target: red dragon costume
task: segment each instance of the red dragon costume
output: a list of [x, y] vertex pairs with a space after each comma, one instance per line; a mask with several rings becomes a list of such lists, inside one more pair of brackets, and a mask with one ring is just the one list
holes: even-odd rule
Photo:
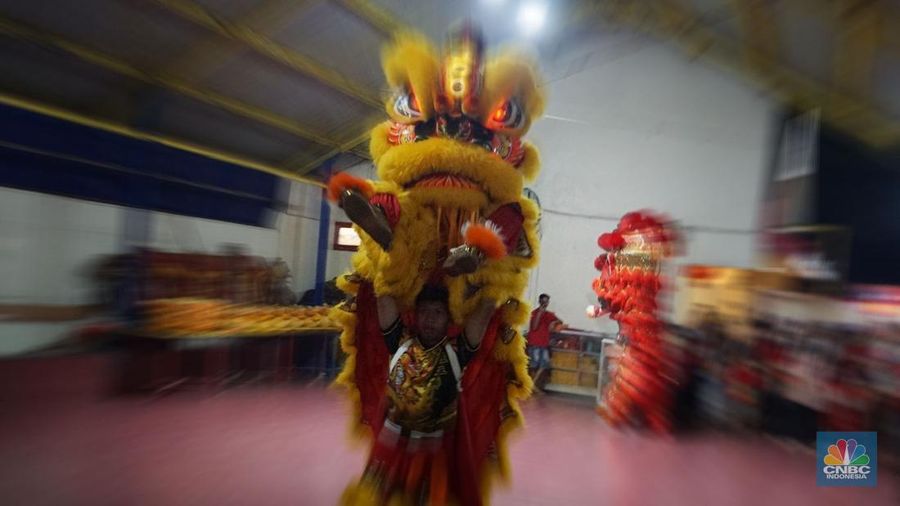
[[600, 308], [589, 308], [589, 316], [595, 317], [606, 314], [620, 325], [620, 337], [624, 343], [624, 352], [605, 392], [604, 402], [598, 411], [614, 426], [630, 425], [646, 427], [658, 433], [666, 433], [671, 430], [672, 384], [665, 374], [668, 365], [662, 339], [663, 325], [658, 316], [658, 298], [662, 285], [660, 269], [663, 260], [672, 255], [677, 242], [674, 230], [666, 225], [666, 220], [647, 211], [628, 213], [621, 219], [616, 230], [599, 236], [598, 245], [605, 251], [595, 259], [595, 268], [601, 273], [593, 282], [593, 289], [600, 303]]

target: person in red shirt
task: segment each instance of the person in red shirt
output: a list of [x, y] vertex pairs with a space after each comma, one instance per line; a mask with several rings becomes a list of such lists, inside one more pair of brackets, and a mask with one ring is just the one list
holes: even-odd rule
[[532, 311], [527, 338], [529, 357], [529, 365], [535, 385], [538, 386], [541, 377], [550, 365], [549, 351], [550, 343], [550, 334], [562, 326], [562, 322], [553, 312], [548, 310], [550, 299], [549, 294], [540, 294], [539, 299], [539, 306]]

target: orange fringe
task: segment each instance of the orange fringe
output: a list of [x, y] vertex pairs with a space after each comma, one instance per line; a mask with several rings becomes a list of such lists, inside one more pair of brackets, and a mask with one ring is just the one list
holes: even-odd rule
[[371, 183], [366, 180], [345, 172], [339, 172], [331, 177], [328, 182], [327, 193], [327, 199], [332, 202], [338, 202], [341, 192], [347, 189], [351, 189], [361, 192], [366, 198], [370, 198], [374, 193], [374, 189]]
[[505, 257], [507, 253], [506, 247], [502, 238], [497, 231], [486, 225], [473, 224], [469, 224], [465, 232], [465, 242], [468, 246], [472, 246], [481, 250], [490, 259], [499, 259]]

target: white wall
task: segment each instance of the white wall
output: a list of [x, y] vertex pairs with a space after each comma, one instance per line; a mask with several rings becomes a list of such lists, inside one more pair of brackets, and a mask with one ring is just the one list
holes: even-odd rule
[[321, 196], [321, 188], [292, 181], [290, 189], [289, 207], [284, 214], [280, 214], [277, 221], [278, 237], [278, 256], [287, 262], [292, 272], [294, 291], [301, 295], [304, 291], [312, 289], [315, 285], [316, 262]]
[[[87, 202], [30, 192], [0, 188], [0, 288], [0, 304], [48, 304], [71, 305], [89, 303], [91, 296], [91, 290], [86, 273], [88, 261], [102, 254], [116, 251], [118, 246], [118, 231], [120, 217], [115, 206]], [[0, 355], [19, 353], [46, 346], [65, 337], [73, 329], [73, 324], [66, 322], [38, 323], [17, 323], [0, 321]]]
[[213, 220], [153, 212], [151, 218], [151, 239], [149, 246], [155, 249], [177, 252], [189, 252], [220, 253], [225, 244], [240, 244], [245, 246], [250, 255], [272, 258], [279, 256], [279, 233], [277, 228], [256, 227]]
[[120, 217], [119, 207], [0, 187], [0, 285], [0, 303], [80, 304], [90, 299], [90, 294], [84, 274], [86, 261], [99, 255], [117, 251], [119, 240]]
[[[329, 230], [329, 245], [326, 275], [326, 280], [340, 275], [349, 270], [351, 259], [354, 252], [341, 251], [332, 249], [332, 245], [334, 234], [334, 223], [340, 221], [349, 221], [346, 215], [341, 209], [336, 206], [332, 205], [331, 210], [331, 222]], [[359, 177], [367, 179], [375, 179], [376, 177], [374, 166], [369, 162], [365, 162], [345, 170], [347, 172]]]
[[754, 238], [751, 232], [756, 223], [761, 189], [770, 154], [770, 138], [774, 120], [775, 104], [732, 76], [657, 44], [638, 41], [623, 52], [588, 54], [580, 72], [548, 84], [548, 117], [535, 123], [528, 137], [541, 149], [544, 171], [533, 186], [544, 206], [542, 258], [530, 295], [546, 292], [553, 296], [551, 307], [572, 326], [611, 331], [616, 329], [606, 320], [588, 320], [583, 309], [596, 301], [589, 285], [596, 274], [592, 260], [601, 252], [596, 243], [598, 234], [613, 229], [621, 214], [646, 207], [664, 212], [688, 227], [687, 255], [680, 262], [740, 266], [751, 266], [754, 260]]

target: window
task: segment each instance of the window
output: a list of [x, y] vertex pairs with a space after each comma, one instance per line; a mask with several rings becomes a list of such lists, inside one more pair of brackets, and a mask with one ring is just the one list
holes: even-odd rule
[[357, 251], [361, 241], [360, 237], [350, 222], [335, 222], [335, 232], [333, 244], [333, 249], [344, 251]]

